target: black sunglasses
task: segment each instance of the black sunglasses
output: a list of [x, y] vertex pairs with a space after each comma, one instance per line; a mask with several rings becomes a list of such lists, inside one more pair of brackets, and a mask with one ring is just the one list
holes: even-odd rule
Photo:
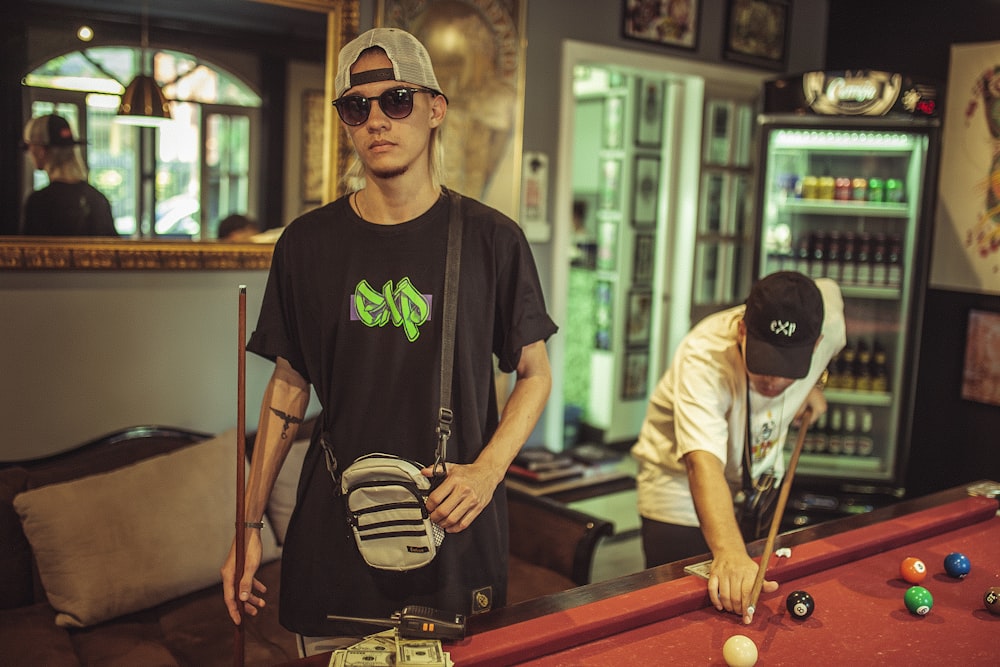
[[437, 92], [429, 89], [408, 87], [399, 87], [386, 90], [378, 96], [366, 97], [359, 95], [351, 95], [343, 96], [332, 102], [343, 122], [350, 126], [357, 126], [366, 122], [370, 114], [372, 100], [378, 100], [382, 112], [389, 118], [398, 120], [406, 118], [411, 114], [413, 107], [413, 94], [421, 92], [437, 96]]

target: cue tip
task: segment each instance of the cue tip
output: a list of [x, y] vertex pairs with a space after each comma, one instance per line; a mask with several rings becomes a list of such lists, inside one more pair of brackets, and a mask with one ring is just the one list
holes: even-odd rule
[[247, 288], [247, 286], [245, 285], [239, 285], [239, 292], [243, 294], [246, 294]]

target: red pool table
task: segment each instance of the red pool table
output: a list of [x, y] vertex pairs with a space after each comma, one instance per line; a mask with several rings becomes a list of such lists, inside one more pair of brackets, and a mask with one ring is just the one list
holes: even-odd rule
[[[722, 646], [734, 633], [749, 636], [759, 648], [759, 665], [1000, 665], [1000, 617], [985, 610], [982, 598], [987, 587], [1000, 586], [1000, 518], [996, 496], [970, 496], [963, 487], [778, 536], [775, 548], [791, 547], [791, 557], [770, 559], [769, 578], [781, 583], [778, 592], [762, 595], [753, 624], [745, 627], [737, 616], [718, 612], [710, 606], [703, 578], [683, 573], [684, 566], [703, 559], [692, 559], [526, 602], [470, 619], [467, 639], [445, 646], [457, 667], [476, 665], [724, 665]], [[899, 577], [899, 563], [907, 556], [921, 557], [929, 568], [923, 585], [934, 595], [933, 609], [925, 616], [912, 615], [902, 600], [909, 585]], [[797, 620], [785, 610], [785, 596], [796, 588], [809, 591], [817, 607], [809, 619]], [[972, 562], [971, 572], [961, 581], [945, 575], [942, 559], [951, 551], [963, 552]], [[750, 545], [751, 554], [763, 552], [762, 541]]]

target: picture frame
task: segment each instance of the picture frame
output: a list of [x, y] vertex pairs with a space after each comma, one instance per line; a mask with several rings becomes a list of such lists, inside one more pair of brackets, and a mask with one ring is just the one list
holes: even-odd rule
[[633, 285], [638, 286], [650, 286], [652, 281], [655, 263], [655, 236], [651, 233], [636, 233], [634, 240], [633, 269]]
[[658, 157], [644, 156], [635, 157], [635, 168], [633, 182], [632, 215], [633, 226], [637, 228], [654, 228], [657, 217], [659, 186], [659, 173], [660, 161]]
[[603, 103], [602, 135], [604, 149], [619, 149], [623, 147], [625, 104], [624, 97], [614, 95], [606, 98]]
[[782, 70], [786, 67], [791, 6], [790, 0], [730, 0], [728, 8], [723, 55], [726, 59], [768, 69]]
[[694, 50], [697, 46], [701, 0], [624, 0], [623, 5], [623, 35], [627, 38], [678, 48]]
[[659, 148], [662, 143], [665, 87], [663, 81], [637, 78], [636, 130], [635, 143], [638, 147]]
[[302, 204], [307, 205], [315, 205], [322, 201], [325, 188], [323, 175], [324, 133], [325, 91], [316, 89], [307, 89], [302, 92], [302, 132], [301, 157], [302, 161], [301, 188]]
[[652, 318], [652, 305], [653, 295], [651, 289], [631, 289], [628, 294], [626, 320], [625, 342], [627, 346], [647, 346], [649, 343]]
[[603, 159], [600, 164], [598, 202], [599, 211], [619, 211], [621, 207], [621, 187], [623, 167], [623, 160], [615, 158]]
[[613, 284], [606, 280], [599, 280], [595, 282], [594, 293], [594, 348], [597, 350], [610, 351], [612, 346], [612, 325], [614, 320], [613, 311]]
[[1000, 406], [1000, 313], [976, 309], [969, 310], [961, 393], [961, 398], [986, 404]]
[[626, 352], [623, 370], [622, 400], [645, 400], [647, 396], [648, 386], [649, 352], [645, 350], [630, 350]]

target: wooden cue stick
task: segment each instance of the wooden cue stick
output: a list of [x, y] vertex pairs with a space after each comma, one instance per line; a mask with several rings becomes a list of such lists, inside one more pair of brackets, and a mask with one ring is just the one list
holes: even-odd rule
[[239, 285], [238, 319], [238, 356], [237, 405], [237, 455], [235, 541], [235, 571], [234, 592], [241, 622], [236, 626], [234, 641], [234, 667], [243, 667], [245, 660], [245, 636], [243, 604], [239, 598], [239, 587], [245, 565], [246, 532], [245, 517], [245, 468], [246, 464], [245, 419], [245, 411], [246, 355], [245, 351], [246, 309], [246, 285]]
[[766, 573], [766, 569], [772, 552], [794, 476], [798, 460], [809, 425], [812, 412], [811, 408], [807, 407], [802, 416], [802, 424], [784, 477], [764, 549], [760, 560], [758, 572], [751, 592], [750, 603], [747, 609], [747, 613], [751, 619], [756, 609]]

